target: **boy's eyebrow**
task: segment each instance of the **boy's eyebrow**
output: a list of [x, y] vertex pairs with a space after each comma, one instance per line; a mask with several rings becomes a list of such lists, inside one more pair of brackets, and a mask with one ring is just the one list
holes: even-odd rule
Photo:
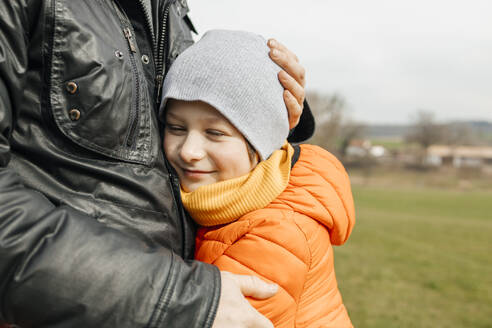
[[211, 116], [212, 117], [208, 117], [204, 118], [205, 121], [211, 123], [219, 123], [223, 121], [224, 120], [219, 117]]
[[166, 117], [168, 115], [174, 117], [172, 118], [180, 119], [180, 116], [178, 114], [171, 112], [173, 111], [169, 111], [166, 113]]

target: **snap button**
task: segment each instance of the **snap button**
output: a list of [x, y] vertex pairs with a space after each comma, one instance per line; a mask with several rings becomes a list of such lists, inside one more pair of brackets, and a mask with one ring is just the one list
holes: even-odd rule
[[66, 90], [71, 94], [75, 94], [78, 88], [78, 86], [75, 82], [71, 81], [66, 84]]
[[148, 56], [144, 54], [145, 55], [142, 55], [141, 59], [144, 64], [149, 64], [150, 60]]
[[80, 117], [81, 114], [79, 110], [77, 109], [71, 109], [69, 112], [69, 116], [72, 121], [77, 121]]
[[118, 50], [115, 51], [115, 55], [118, 59], [122, 60], [124, 56], [122, 51]]

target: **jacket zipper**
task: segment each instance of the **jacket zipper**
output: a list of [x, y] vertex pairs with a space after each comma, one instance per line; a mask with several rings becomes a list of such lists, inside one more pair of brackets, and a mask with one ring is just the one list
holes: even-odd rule
[[[149, 12], [141, 0], [138, 0], [145, 17], [147, 28], [150, 33], [152, 41], [156, 75], [155, 79], [156, 95], [155, 103], [157, 108], [159, 107], [162, 84], [164, 79], [165, 70], [169, 63], [164, 59], [167, 48], [167, 39], [166, 35], [170, 6], [174, 1], [170, 1], [165, 4], [162, 16], [158, 38], [156, 41], [156, 34], [153, 29], [151, 17]], [[180, 219], [182, 229], [184, 229], [184, 224], [185, 218], [183, 214], [180, 192], [180, 185], [179, 180], [168, 160], [165, 157], [165, 163], [169, 173], [168, 173], [171, 192], [174, 202], [177, 207], [177, 213]], [[183, 230], [183, 251], [187, 249], [189, 243]]]
[[140, 6], [143, 13], [144, 13], [147, 30], [150, 35], [152, 43], [153, 56], [156, 57], [157, 46], [155, 33], [154, 30], [152, 22], [151, 13], [152, 9], [149, 11], [145, 4], [144, 5], [143, 0], [139, 0], [138, 2]]
[[[159, 108], [161, 100], [161, 91], [166, 68], [168, 67], [168, 61], [164, 58], [167, 58], [166, 53], [168, 45], [168, 41], [166, 35], [169, 16], [170, 5], [176, 1], [168, 1], [165, 5], [162, 15], [160, 19], [161, 25], [159, 31], [159, 36], [157, 41], [154, 55], [156, 72], [155, 83], [156, 90], [155, 91], [156, 98], [155, 99], [156, 107]], [[190, 247], [190, 243], [184, 230], [186, 218], [184, 214], [183, 206], [181, 200], [179, 179], [166, 157], [165, 161], [169, 174], [169, 180], [171, 191], [181, 226], [183, 239], [182, 240], [182, 246], [183, 256], [185, 251]]]
[[156, 65], [156, 76], [155, 81], [156, 93], [156, 99], [155, 101], [158, 107], [160, 103], [161, 90], [164, 78], [165, 70], [168, 62], [164, 58], [165, 52], [167, 49], [167, 36], [166, 38], [168, 20], [171, 1], [165, 5], [163, 15], [161, 20], [161, 27], [159, 31], [159, 38], [157, 46], [155, 59]]
[[134, 40], [133, 31], [131, 28], [131, 22], [124, 11], [116, 1], [112, 1], [113, 7], [120, 22], [123, 29], [123, 36], [127, 42], [130, 61], [132, 69], [132, 72], [135, 83], [135, 97], [134, 101], [131, 105], [130, 115], [129, 119], [131, 123], [125, 142], [128, 147], [133, 147], [135, 143], [137, 127], [139, 123], [140, 91], [140, 79], [136, 62], [135, 55], [137, 51], [136, 41]]
[[151, 14], [143, 2], [143, 0], [139, 0], [138, 2], [145, 17], [146, 25], [151, 37], [153, 48], [153, 53], [155, 65], [155, 85], [156, 91], [155, 93], [156, 97], [155, 102], [157, 106], [160, 104], [160, 100], [161, 90], [164, 78], [165, 70], [167, 63], [164, 58], [165, 52], [167, 49], [167, 38], [166, 36], [170, 5], [176, 1], [168, 1], [165, 5], [162, 16], [159, 20], [161, 24], [159, 31], [158, 39], [156, 39], [156, 35], [153, 28]]
[[128, 26], [123, 28], [124, 36], [127, 41], [133, 75], [135, 80], [135, 100], [132, 104], [130, 115], [130, 119], [131, 125], [126, 140], [126, 144], [130, 147], [134, 145], [136, 136], [136, 132], [139, 121], [140, 87], [140, 80], [139, 76], [136, 62], [134, 53], [138, 52], [133, 37], [132, 30]]

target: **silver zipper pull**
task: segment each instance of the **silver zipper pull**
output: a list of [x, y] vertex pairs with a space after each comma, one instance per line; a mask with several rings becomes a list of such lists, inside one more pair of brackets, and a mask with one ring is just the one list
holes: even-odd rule
[[127, 39], [131, 52], [136, 53], [136, 47], [134, 43], [132, 34], [130, 28], [126, 27], [125, 29], [124, 27], [124, 34], [126, 39]]

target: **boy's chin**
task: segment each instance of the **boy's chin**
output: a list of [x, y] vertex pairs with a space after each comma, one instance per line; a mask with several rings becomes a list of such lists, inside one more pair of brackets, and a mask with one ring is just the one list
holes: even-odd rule
[[196, 190], [200, 187], [204, 186], [211, 183], [193, 183], [191, 184], [182, 184], [181, 187], [184, 191], [190, 193]]

